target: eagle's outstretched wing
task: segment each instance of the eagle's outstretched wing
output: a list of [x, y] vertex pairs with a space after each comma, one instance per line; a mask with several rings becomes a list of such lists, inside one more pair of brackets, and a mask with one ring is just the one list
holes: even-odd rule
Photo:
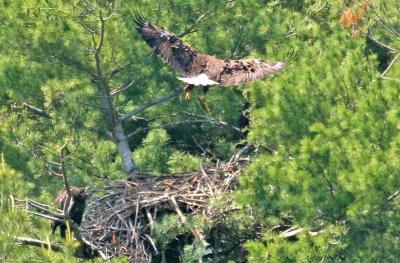
[[282, 62], [271, 62], [254, 59], [232, 60], [222, 60], [210, 55], [200, 53], [191, 47], [185, 44], [178, 38], [174, 35], [154, 25], [138, 14], [133, 19], [139, 32], [143, 38], [155, 53], [159, 55], [176, 70], [184, 74], [188, 78], [179, 78], [183, 81], [192, 85], [201, 85], [205, 86], [218, 84], [224, 86], [236, 85], [262, 79], [283, 69], [284, 65]]
[[146, 42], [153, 50], [157, 55], [159, 55], [169, 64], [176, 70], [186, 75], [190, 74], [194, 60], [198, 52], [189, 46], [184, 44], [181, 40], [174, 35], [152, 24], [140, 15], [137, 13], [133, 19], [136, 25], [136, 28]]
[[250, 82], [260, 79], [262, 79], [268, 76], [276, 73], [280, 71], [284, 68], [284, 63], [280, 62], [274, 62], [264, 61], [257, 59], [244, 59], [242, 60], [226, 60], [221, 75], [219, 82], [222, 86], [238, 85], [239, 84]]

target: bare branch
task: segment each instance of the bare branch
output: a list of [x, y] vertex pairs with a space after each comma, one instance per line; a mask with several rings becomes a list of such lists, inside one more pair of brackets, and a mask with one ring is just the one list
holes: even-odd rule
[[114, 96], [121, 92], [122, 92], [126, 90], [132, 86], [136, 81], [136, 79], [132, 79], [134, 80], [130, 80], [126, 81], [121, 85], [110, 92], [110, 96]]
[[61, 222], [65, 221], [61, 219], [57, 217], [56, 217], [41, 213], [37, 212], [28, 211], [27, 210], [28, 214], [30, 214], [41, 217], [47, 219], [54, 221]]
[[[48, 160], [43, 157], [44, 155], [41, 151], [36, 149], [30, 148], [22, 143], [21, 141], [16, 141], [17, 145], [18, 145], [26, 150], [31, 156], [33, 158], [43, 163], [44, 169], [46, 170], [50, 173], [56, 176], [61, 178], [62, 176], [62, 174], [54, 171], [49, 167], [48, 168], [48, 164], [49, 164], [53, 165], [57, 163]], [[59, 166], [61, 165], [56, 165]]]
[[389, 23], [382, 18], [375, 10], [375, 8], [372, 8], [372, 10], [376, 17], [375, 21], [384, 28], [395, 36], [400, 36], [400, 32], [399, 32], [390, 26], [389, 27]]
[[381, 75], [382, 80], [383, 79], [390, 80], [400, 81], [400, 79], [390, 78], [385, 76], [394, 64], [399, 58], [400, 57], [400, 53], [396, 55], [385, 70]]
[[116, 8], [116, 3], [118, 2], [115, 2], [115, 6], [114, 7], [114, 3], [110, 3], [110, 10], [111, 10], [110, 14], [106, 17], [102, 18], [104, 21], [111, 19], [115, 14], [117, 6]]
[[384, 208], [391, 202], [392, 202], [400, 198], [400, 190], [397, 190], [391, 195], [380, 205], [375, 208], [376, 209], [380, 209], [374, 213], [374, 215], [378, 215], [382, 213]]
[[100, 52], [103, 45], [104, 39], [105, 24], [105, 20], [103, 18], [101, 10], [100, 11], [100, 15], [99, 13], [100, 21], [100, 39], [98, 44], [96, 48], [96, 52], [98, 53]]
[[186, 120], [169, 123], [163, 125], [159, 125], [150, 127], [140, 128], [129, 134], [127, 136], [128, 139], [132, 137], [137, 134], [142, 133], [140, 132], [151, 130], [153, 129], [170, 128], [185, 124], [205, 123], [212, 124], [220, 126], [227, 128], [229, 128], [238, 132], [242, 132], [236, 127], [228, 124], [224, 122], [211, 119], [198, 119], [196, 120]]
[[127, 137], [128, 139], [139, 133], [150, 130], [154, 129], [158, 129], [175, 127], [179, 125], [186, 124], [200, 123], [204, 123], [208, 121], [202, 120], [186, 120], [184, 121], [180, 121], [163, 125], [159, 125], [150, 127], [141, 128], [137, 129], [133, 132], [127, 135]]
[[186, 28], [185, 30], [178, 34], [178, 38], [180, 38], [186, 35], [194, 32], [195, 31], [195, 27], [205, 18], [212, 12], [210, 11], [208, 11], [199, 16], [196, 20], [191, 26]]
[[177, 96], [182, 92], [182, 89], [178, 88], [180, 89], [177, 89], [173, 92], [160, 98], [154, 99], [144, 104], [130, 112], [126, 113], [121, 116], [120, 115], [120, 120], [123, 121], [143, 111], [152, 106], [160, 104]]
[[371, 32], [368, 32], [366, 36], [372, 41], [382, 47], [387, 49], [393, 53], [397, 53], [400, 51], [398, 51], [392, 47], [388, 45], [381, 42], [374, 37]]
[[400, 79], [392, 78], [384, 76], [380, 77], [385, 80], [398, 81], [400, 81]]
[[203, 245], [205, 247], [208, 245], [203, 235], [200, 231], [195, 228], [190, 226], [187, 224], [187, 220], [186, 218], [180, 209], [174, 196], [171, 196], [170, 199], [175, 209], [183, 224], [187, 225], [193, 234]]
[[[297, 226], [293, 226], [288, 229], [280, 233], [280, 236], [284, 238], [289, 238], [295, 236], [296, 236], [301, 233], [305, 231], [307, 229]], [[314, 231], [308, 231], [308, 234], [311, 236], [316, 236], [321, 233], [325, 231], [323, 230], [318, 230]]]
[[117, 74], [133, 64], [133, 61], [127, 63], [126, 64], [120, 65], [117, 67], [111, 70], [109, 74], [109, 78], [111, 78], [116, 74]]
[[397, 190], [397, 191], [387, 198], [386, 202], [390, 202], [399, 198], [400, 194], [400, 190]]
[[24, 237], [16, 237], [15, 239], [15, 243], [18, 245], [27, 245], [45, 248], [47, 249], [51, 249], [51, 250], [56, 252], [60, 252], [62, 251], [62, 247], [61, 246], [57, 244], [53, 244], [48, 242], [30, 238]]
[[[53, 152], [37, 143], [33, 142], [36, 148], [32, 148], [29, 146], [18, 140], [14, 142], [21, 147], [33, 158], [37, 160], [43, 164], [43, 169], [56, 176], [62, 179], [62, 174], [58, 170], [61, 166], [61, 164], [47, 159], [44, 152], [47, 152], [53, 156], [58, 156], [58, 154]], [[86, 129], [93, 132], [97, 132], [101, 136], [105, 136], [105, 138], [110, 140], [114, 140], [111, 133], [103, 129], [97, 128], [83, 127]], [[73, 165], [69, 164], [65, 164], [65, 168], [72, 169], [87, 170], [84, 167], [76, 164]], [[89, 170], [90, 175], [101, 179], [105, 178]], [[58, 168], [55, 172], [52, 168], [54, 166]]]
[[[27, 207], [28, 205], [28, 208], [31, 207], [35, 208], [39, 210], [47, 213], [52, 214], [55, 216], [62, 216], [62, 211], [59, 209], [58, 209], [46, 204], [40, 203], [31, 199], [27, 199], [21, 200], [23, 199], [14, 198], [14, 199], [17, 203], [20, 206]], [[50, 211], [52, 210], [58, 211], [56, 212]]]
[[288, 229], [280, 233], [280, 236], [284, 238], [287, 238], [295, 236], [304, 231], [304, 228], [302, 228], [297, 226], [293, 226]]
[[223, 121], [221, 121], [211, 118], [207, 116], [200, 115], [189, 112], [184, 111], [183, 113], [186, 115], [191, 116], [198, 117], [207, 120], [211, 123], [221, 126], [224, 126], [241, 133], [241, 131], [239, 127], [229, 124]]
[[[154, 221], [149, 208], [146, 208], [145, 211], [146, 211], [146, 215], [149, 221], [150, 227], [150, 234], [153, 235], [154, 227]], [[154, 247], [155, 249], [155, 246]]]
[[44, 117], [49, 118], [51, 119], [50, 114], [46, 111], [37, 107], [24, 102], [24, 103], [21, 104], [27, 109], [39, 115]]
[[96, 127], [83, 127], [88, 130], [96, 133], [100, 136], [104, 138], [109, 140], [114, 141], [115, 139], [112, 133], [104, 129], [103, 129]]
[[38, 216], [48, 219], [53, 220], [60, 221], [64, 221], [61, 219], [63, 216], [62, 211], [58, 209], [53, 208], [53, 207], [40, 203], [30, 199], [21, 200], [21, 199], [14, 198], [18, 207], [21, 209], [25, 210], [29, 213]]
[[61, 173], [63, 178], [64, 184], [65, 189], [67, 193], [67, 198], [64, 204], [63, 211], [65, 220], [69, 220], [69, 208], [72, 197], [70, 186], [68, 180], [66, 171], [65, 166], [65, 159], [64, 152], [68, 144], [68, 140], [61, 148], [60, 150], [61, 160]]
[[252, 144], [248, 144], [246, 145], [242, 148], [242, 149], [238, 151], [236, 155], [233, 156], [232, 161], [236, 161], [240, 160], [240, 159], [244, 154], [252, 149], [253, 149], [256, 147]]
[[93, 29], [83, 23], [82, 23], [81, 19], [79, 19], [73, 16], [72, 15], [62, 11], [58, 10], [57, 12], [64, 15], [69, 18], [73, 21], [81, 26], [85, 31], [89, 33], [93, 33], [94, 31]]

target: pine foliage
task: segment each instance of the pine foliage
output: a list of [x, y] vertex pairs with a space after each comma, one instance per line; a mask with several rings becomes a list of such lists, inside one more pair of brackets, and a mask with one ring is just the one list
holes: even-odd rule
[[[190, 222], [205, 231], [210, 247], [202, 247], [190, 234], [186, 226], [179, 224], [176, 216], [168, 215], [157, 221], [154, 236], [165, 256], [155, 255], [154, 260], [196, 262], [201, 258], [206, 262], [381, 262], [396, 262], [400, 256], [398, 239], [400, 182], [400, 110], [400, 4], [398, 0], [355, 1], [276, 1], [254, 0], [220, 1], [211, 0], [141, 1], [72, 1], [5, 0], [0, 3], [0, 200], [0, 262], [76, 262], [75, 251], [78, 243], [68, 239], [62, 252], [16, 245], [16, 236], [32, 236], [42, 240], [62, 241], [50, 234], [48, 222], [15, 209], [12, 199], [29, 197], [50, 204], [63, 183], [60, 177], [60, 148], [67, 143], [65, 160], [71, 185], [101, 188], [110, 181], [126, 178], [121, 157], [104, 104], [105, 93], [101, 86], [108, 87], [115, 113], [120, 117], [154, 99], [165, 96], [184, 86], [176, 78], [178, 74], [153, 55], [134, 28], [131, 16], [136, 10], [155, 23], [175, 33], [191, 30], [182, 39], [197, 49], [222, 58], [258, 58], [288, 62], [282, 73], [266, 80], [231, 88], [210, 89], [206, 96], [211, 112], [206, 114], [197, 99], [187, 101], [178, 96], [140, 112], [134, 116], [121, 121], [132, 157], [139, 170], [159, 174], [183, 172], [198, 168], [204, 162], [214, 163], [219, 159], [226, 160], [244, 144], [251, 143], [257, 148], [243, 174], [234, 198], [241, 210], [228, 216], [217, 229], [211, 229], [196, 216], [188, 217]], [[239, 121], [246, 102], [250, 103], [250, 126], [239, 131]], [[104, 80], [94, 77], [100, 70], [105, 75]], [[99, 16], [105, 18], [103, 35]], [[168, 255], [171, 245], [179, 251]], [[97, 62], [94, 50], [101, 49]], [[210, 205], [220, 202], [224, 200], [211, 200]], [[194, 90], [195, 97], [203, 91]], [[126, 262], [122, 257], [114, 262]]]

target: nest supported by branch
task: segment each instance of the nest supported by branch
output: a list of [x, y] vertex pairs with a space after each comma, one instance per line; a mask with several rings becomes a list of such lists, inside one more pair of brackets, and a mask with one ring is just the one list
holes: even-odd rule
[[[116, 181], [107, 187], [101, 197], [93, 198], [87, 205], [82, 223], [80, 227], [81, 240], [104, 259], [108, 259], [123, 255], [128, 257], [131, 262], [149, 262], [152, 254], [158, 252], [155, 242], [151, 237], [154, 227], [155, 220], [162, 215], [174, 213], [178, 215], [182, 224], [187, 222], [185, 214], [191, 214], [202, 213], [208, 220], [215, 221], [229, 211], [237, 209], [232, 203], [218, 209], [208, 209], [206, 206], [208, 199], [217, 197], [230, 192], [235, 186], [240, 175], [241, 165], [248, 160], [236, 155], [228, 162], [220, 162], [215, 165], [203, 165], [199, 170], [183, 173], [158, 176], [147, 174], [143, 174], [129, 181]], [[205, 239], [201, 230], [188, 227], [196, 239], [206, 245]]]

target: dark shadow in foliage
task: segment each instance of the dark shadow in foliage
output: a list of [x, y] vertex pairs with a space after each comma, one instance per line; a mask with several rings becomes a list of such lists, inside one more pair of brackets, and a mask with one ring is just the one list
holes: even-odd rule
[[[241, 237], [239, 233], [231, 228], [223, 224], [217, 224], [207, 235], [207, 243], [209, 244], [206, 255], [204, 255], [203, 259], [208, 262], [227, 262], [231, 260], [239, 263], [246, 262], [247, 254], [244, 248], [244, 243], [249, 237], [253, 238], [257, 238], [257, 231], [260, 231], [259, 226], [252, 229], [254, 231], [248, 231], [246, 237]], [[164, 252], [164, 256], [160, 253], [152, 257], [152, 262], [159, 263], [163, 262], [168, 263], [183, 262], [183, 255], [185, 246], [194, 244], [195, 240], [191, 233], [184, 233], [175, 237], [166, 247]]]
[[372, 53], [377, 55], [377, 59], [379, 63], [378, 68], [380, 72], [384, 72], [387, 67], [388, 67], [391, 60], [391, 56], [389, 50], [379, 45], [368, 37], [366, 37], [366, 45], [367, 43], [366, 50], [365, 50], [367, 54]]
[[188, 245], [193, 243], [194, 242], [194, 238], [192, 234], [188, 233], [184, 233], [175, 237], [175, 239], [168, 244], [165, 249], [163, 253], [160, 253], [152, 257], [152, 262], [157, 263], [166, 263], [183, 262], [182, 259], [184, 249], [185, 245]]
[[246, 101], [243, 106], [242, 112], [239, 118], [239, 127], [243, 132], [244, 137], [246, 137], [248, 133], [248, 130], [250, 122], [250, 112], [249, 110], [251, 105], [250, 102]]

